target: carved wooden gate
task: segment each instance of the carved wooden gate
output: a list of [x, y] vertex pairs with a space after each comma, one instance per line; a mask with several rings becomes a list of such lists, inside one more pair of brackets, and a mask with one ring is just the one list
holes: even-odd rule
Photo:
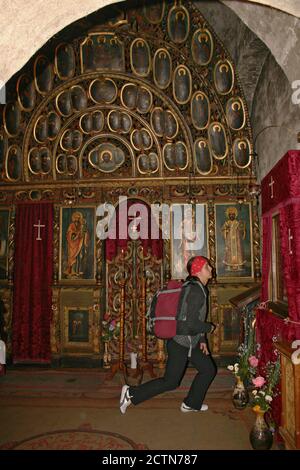
[[[130, 351], [135, 350], [141, 355], [142, 341], [142, 319], [145, 314], [145, 310], [154, 292], [161, 287], [162, 265], [162, 261], [157, 259], [151, 252], [151, 249], [145, 254], [141, 240], [130, 240], [127, 245], [127, 249], [122, 251], [114, 258], [112, 262], [107, 262], [107, 278], [106, 305], [107, 307], [106, 316], [109, 322], [113, 321], [120, 322], [120, 278], [125, 275], [125, 331], [124, 335], [125, 341], [125, 359]], [[110, 343], [111, 352], [113, 357], [117, 357], [119, 353], [119, 338], [116, 336]], [[155, 358], [155, 348], [156, 342], [155, 337], [148, 337], [148, 356]], [[146, 292], [145, 301], [142, 294], [143, 282], [145, 283]]]

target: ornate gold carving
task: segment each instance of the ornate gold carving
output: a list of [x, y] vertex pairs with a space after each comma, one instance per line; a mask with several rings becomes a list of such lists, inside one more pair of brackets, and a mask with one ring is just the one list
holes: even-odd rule
[[[140, 38], [136, 38], [132, 43], [130, 47], [130, 60], [131, 66], [133, 73], [141, 77], [146, 77], [149, 75], [151, 68], [151, 57], [150, 48], [148, 44], [144, 39]], [[139, 58], [142, 53], [144, 57], [143, 56], [142, 65], [137, 62]], [[148, 62], [146, 69], [144, 64]], [[135, 57], [137, 61], [135, 64]]]
[[165, 10], [165, 1], [163, 0], [161, 2], [151, 5], [144, 5], [143, 8], [143, 12], [145, 17], [149, 23], [157, 25], [161, 22], [164, 16]]
[[[213, 155], [217, 160], [222, 160], [227, 157], [228, 151], [228, 145], [227, 138], [224, 126], [219, 122], [212, 122], [209, 126], [208, 134], [209, 142], [210, 147]], [[219, 150], [221, 146], [224, 147], [222, 154]]]
[[52, 291], [52, 313], [53, 311], [50, 327], [50, 338], [51, 352], [54, 357], [60, 353], [61, 349], [60, 325], [59, 314], [60, 296], [59, 294], [60, 290], [55, 288]]
[[[219, 324], [219, 306], [217, 294], [217, 289], [216, 284], [212, 284], [210, 287], [210, 316], [212, 323], [217, 324]], [[217, 328], [213, 335], [211, 335], [209, 339], [210, 339], [212, 352], [213, 354], [218, 355], [220, 354], [220, 328]]]
[[167, 27], [169, 36], [172, 41], [178, 44], [184, 43], [187, 39], [190, 31], [190, 17], [189, 12], [183, 5], [179, 5], [175, 4], [170, 10], [168, 14], [167, 23]]
[[188, 103], [191, 97], [192, 89], [192, 76], [190, 70], [184, 65], [178, 65], [174, 71], [173, 76], [173, 96], [175, 100], [178, 104], [183, 105]]
[[285, 390], [286, 394], [286, 404], [285, 408], [286, 412], [285, 421], [287, 430], [290, 435], [294, 437], [295, 433], [295, 385], [294, 380], [293, 365], [290, 361], [285, 359], [283, 355], [283, 359], [285, 363], [285, 380], [288, 385]]
[[[169, 52], [166, 48], [160, 48], [154, 53], [153, 64], [153, 76], [154, 82], [157, 87], [161, 89], [167, 89], [170, 84], [172, 80], [172, 60], [171, 56]], [[167, 75], [163, 77], [163, 61], [166, 63], [169, 70], [166, 71]], [[158, 60], [160, 67], [155, 65]], [[158, 78], [158, 74], [160, 74], [160, 78]]]
[[15, 137], [18, 135], [20, 128], [22, 116], [22, 114], [18, 103], [16, 103], [8, 102], [5, 106], [3, 112], [3, 125], [6, 132], [9, 137]]
[[10, 212], [9, 219], [8, 241], [8, 281], [9, 285], [12, 285], [13, 283], [14, 260], [15, 242], [15, 207], [13, 206]]
[[93, 352], [98, 355], [100, 352], [100, 313], [99, 296], [98, 292], [94, 290], [93, 293], [94, 297], [93, 314], [92, 336], [93, 340]]
[[[215, 233], [215, 220], [214, 207], [214, 203], [212, 200], [208, 200], [208, 234], [209, 256], [212, 264], [214, 268], [215, 268], [216, 264], [216, 254]], [[216, 275], [215, 269], [214, 269], [213, 274], [214, 279]]]
[[[29, 112], [33, 110], [36, 103], [36, 94], [34, 86], [31, 77], [23, 73], [18, 79], [16, 87], [19, 105], [22, 111]], [[24, 102], [25, 98], [27, 101], [27, 106]], [[23, 86], [25, 88], [22, 90]]]
[[[75, 75], [76, 66], [76, 62], [74, 49], [72, 45], [65, 43], [61, 43], [56, 47], [55, 52], [55, 58], [54, 69], [56, 73], [60, 80], [67, 80], [71, 78]], [[59, 69], [60, 68], [59, 59], [60, 50], [64, 50], [64, 54], [62, 58], [62, 61], [66, 70], [66, 74], [64, 76]], [[69, 60], [69, 64], [66, 63], [67, 59]]]
[[6, 346], [7, 351], [6, 351], [8, 359], [11, 355], [12, 351], [12, 316], [13, 300], [12, 291], [10, 288], [6, 288], [2, 286], [0, 286], [0, 295], [2, 302], [3, 300], [4, 308], [4, 323], [3, 327], [4, 329], [4, 333], [7, 335]]
[[252, 207], [253, 215], [253, 244], [254, 266], [254, 273], [255, 279], [260, 279], [261, 277], [260, 264], [260, 224], [258, 210], [257, 201], [253, 201]]
[[22, 153], [21, 148], [17, 145], [13, 145], [8, 148], [6, 159], [5, 162], [5, 175], [7, 179], [11, 182], [16, 182], [21, 179], [22, 171], [22, 163], [21, 159], [22, 157]]
[[60, 207], [58, 206], [54, 206], [54, 217], [53, 238], [53, 279], [54, 285], [57, 285], [59, 277], [59, 247], [60, 225]]
[[40, 94], [44, 96], [51, 91], [53, 87], [54, 73], [54, 69], [53, 65], [50, 61], [47, 56], [43, 55], [38, 55], [34, 63], [34, 72], [33, 70], [34, 77], [34, 81], [36, 89]]
[[[230, 61], [226, 59], [224, 60], [220, 59], [217, 63], [214, 68], [214, 82], [217, 90], [220, 95], [225, 95], [229, 94], [232, 90], [234, 86], [235, 81], [235, 77], [233, 67]], [[228, 81], [227, 88], [225, 85], [225, 81], [226, 77]], [[222, 77], [222, 80], [218, 80], [219, 77]]]
[[164, 369], [165, 367], [166, 357], [164, 340], [158, 339], [157, 342], [157, 365], [159, 369]]
[[[210, 108], [210, 104], [208, 96], [204, 93], [199, 91], [197, 91], [193, 94], [190, 105], [190, 110], [193, 126], [198, 130], [202, 130], [207, 129], [210, 121], [210, 115], [211, 113]], [[197, 123], [195, 114], [199, 114], [201, 110], [201, 105], [203, 108], [206, 104], [207, 108], [207, 112], [206, 123], [203, 124], [205, 125], [200, 125], [200, 123]], [[200, 106], [200, 111], [199, 109]]]
[[[205, 28], [200, 28], [194, 32], [191, 44], [191, 48], [193, 59], [196, 63], [202, 66], [208, 65], [211, 61], [213, 54], [214, 48], [213, 39], [211, 34], [209, 30]], [[203, 58], [199, 57], [199, 52], [202, 52]]]

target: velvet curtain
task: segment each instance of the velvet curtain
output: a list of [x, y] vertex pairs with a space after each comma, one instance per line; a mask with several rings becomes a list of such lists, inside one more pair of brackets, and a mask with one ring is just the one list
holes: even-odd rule
[[[280, 208], [280, 242], [283, 267], [283, 273], [287, 292], [288, 300], [289, 318], [296, 322], [300, 322], [300, 229], [300, 204], [288, 204]], [[300, 339], [300, 325], [290, 325], [288, 339], [289, 341], [294, 339], [298, 336]]]
[[269, 274], [271, 262], [271, 246], [272, 239], [271, 241], [272, 225], [272, 219], [270, 215], [268, 215], [263, 218], [263, 238], [262, 261], [262, 282], [261, 301], [268, 301], [268, 286]]
[[[290, 200], [278, 207], [280, 216], [280, 246], [282, 258], [283, 277], [287, 289], [289, 317], [290, 321], [300, 322], [300, 232], [298, 228], [300, 225], [300, 204], [293, 204]], [[277, 358], [274, 345], [274, 341], [279, 340], [291, 344], [293, 340], [300, 338], [300, 325], [290, 322], [285, 322], [284, 319], [275, 316], [273, 312], [265, 308], [258, 308], [256, 316], [256, 336], [257, 342], [260, 346], [259, 353], [259, 369], [261, 374], [264, 375], [265, 367], [268, 362], [274, 362]], [[272, 213], [264, 214], [263, 223], [262, 289], [262, 301], [268, 301], [268, 288], [269, 272], [271, 264], [272, 220]], [[281, 415], [281, 398], [279, 394], [274, 399], [272, 403], [272, 416], [276, 423], [280, 425]]]
[[[15, 244], [14, 278], [13, 323], [13, 362], [50, 362], [50, 329], [52, 297], [51, 289], [53, 264], [53, 205], [46, 203], [22, 205], [17, 206], [16, 221]], [[40, 236], [41, 240], [37, 240], [38, 236], [38, 228], [33, 226], [39, 224], [46, 226], [40, 228]]]
[[[139, 214], [139, 212], [133, 217], [137, 219], [141, 217], [146, 223], [138, 225], [138, 232], [140, 232], [140, 238], [145, 255], [149, 249], [157, 259], [162, 259], [163, 255], [163, 242], [160, 229], [158, 229], [159, 238], [157, 239], [151, 238], [151, 223], [156, 224], [149, 206], [139, 200], [127, 200], [127, 211], [135, 204], [138, 203], [144, 207], [143, 213]], [[122, 249], [126, 250], [127, 244], [129, 239], [128, 228], [129, 224], [132, 223], [132, 216], [126, 215], [126, 207], [122, 205], [117, 206], [115, 213], [116, 219], [116, 238], [114, 239], [108, 237], [106, 241], [106, 257], [110, 262]], [[121, 211], [121, 216], [125, 214], [124, 219], [124, 223], [121, 222], [122, 227], [120, 227], [119, 215]], [[125, 234], [124, 238], [120, 238], [121, 230]], [[146, 221], [143, 217], [143, 214], [146, 214]]]
[[[275, 362], [277, 358], [274, 345], [274, 340], [282, 340], [287, 339], [289, 327], [284, 323], [283, 319], [278, 318], [271, 312], [265, 309], [258, 309], [256, 315], [256, 340], [260, 347], [258, 355], [259, 357], [259, 371], [262, 376], [265, 376], [265, 368], [268, 362]], [[277, 425], [280, 425], [281, 419], [281, 399], [280, 392], [278, 395], [273, 398], [271, 410], [272, 410], [272, 416]], [[278, 393], [280, 390], [280, 383], [277, 387]]]

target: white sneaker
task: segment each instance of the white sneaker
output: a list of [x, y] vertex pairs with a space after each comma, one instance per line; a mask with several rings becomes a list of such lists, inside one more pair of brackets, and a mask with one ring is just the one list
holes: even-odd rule
[[181, 411], [187, 413], [185, 412], [190, 412], [207, 411], [208, 409], [208, 405], [203, 403], [200, 410], [194, 409], [188, 406], [183, 402], [182, 403], [180, 409]]
[[131, 398], [129, 394], [129, 387], [128, 385], [124, 385], [122, 388], [121, 392], [120, 401], [120, 410], [122, 414], [125, 414], [127, 408], [131, 403]]

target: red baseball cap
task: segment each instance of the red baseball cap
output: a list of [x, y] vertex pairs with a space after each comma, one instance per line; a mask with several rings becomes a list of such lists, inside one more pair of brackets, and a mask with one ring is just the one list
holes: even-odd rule
[[196, 256], [192, 263], [191, 268], [191, 275], [193, 276], [200, 272], [204, 265], [208, 262], [207, 259], [201, 256]]

